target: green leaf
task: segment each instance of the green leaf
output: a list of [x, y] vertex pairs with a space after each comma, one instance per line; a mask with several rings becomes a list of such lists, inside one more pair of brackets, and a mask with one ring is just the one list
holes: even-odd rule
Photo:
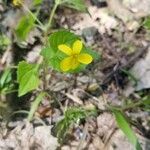
[[146, 29], [150, 30], [150, 17], [147, 17], [144, 22], [143, 25]]
[[134, 86], [137, 86], [138, 80], [130, 71], [123, 69], [121, 69], [122, 72], [126, 74], [129, 78], [129, 80], [133, 81], [134, 82]]
[[34, 25], [35, 20], [32, 15], [28, 13], [29, 14], [27, 14], [21, 18], [19, 22], [15, 31], [16, 35], [18, 39], [18, 40], [22, 41], [26, 40], [26, 39], [30, 32], [34, 27], [35, 23]]
[[82, 107], [71, 107], [67, 109], [64, 114], [64, 118], [60, 121], [57, 124], [55, 129], [57, 136], [60, 141], [63, 140], [64, 136], [65, 137], [70, 126], [74, 124], [74, 123], [78, 123], [82, 120], [88, 118], [86, 117], [95, 116], [97, 115], [97, 110], [94, 108], [88, 108], [86, 109]]
[[23, 61], [19, 63], [17, 73], [17, 80], [19, 84], [19, 96], [22, 96], [30, 91], [31, 91], [37, 88], [39, 84], [40, 81], [38, 77], [38, 66], [34, 64], [28, 64], [27, 62]]
[[65, 4], [66, 6], [77, 10], [80, 11], [86, 12], [87, 10], [87, 9], [83, 0], [64, 0], [65, 2]]
[[112, 110], [115, 116], [117, 123], [119, 127], [124, 133], [128, 139], [134, 146], [136, 150], [142, 150], [142, 149], [136, 136], [134, 132], [131, 128], [125, 117], [122, 113], [123, 112], [121, 112], [118, 110], [112, 109], [114, 110]]
[[[73, 43], [77, 40], [80, 40], [80, 38], [76, 35], [72, 33], [67, 30], [61, 30], [59, 31], [54, 33], [49, 36], [48, 42], [46, 46], [42, 51], [41, 54], [44, 58], [47, 64], [52, 67], [58, 71], [62, 71], [60, 69], [60, 62], [67, 56], [64, 53], [57, 49], [60, 44], [64, 44], [72, 48]], [[88, 48], [83, 44], [83, 48], [81, 52], [81, 53], [85, 52], [90, 54], [95, 60], [95, 58], [99, 58], [99, 55], [95, 52]], [[78, 72], [84, 69], [87, 65], [80, 64], [78, 68], [75, 70], [69, 71], [67, 71], [71, 73]]]
[[37, 109], [39, 105], [46, 93], [42, 92], [36, 97], [36, 98], [32, 104], [31, 103], [31, 108], [29, 114], [28, 115], [28, 119], [27, 117], [28, 121], [31, 121], [33, 117], [33, 116]]
[[6, 84], [4, 83], [8, 83], [9, 82], [11, 78], [11, 74], [10, 69], [6, 69], [2, 75], [0, 79], [0, 87], [2, 87]]
[[5, 35], [0, 35], [0, 47], [7, 46], [11, 43], [10, 39]]
[[56, 57], [56, 55], [58, 51], [58, 45], [63, 44], [61, 43], [65, 44], [69, 44], [69, 45], [73, 43], [75, 40], [79, 39], [78, 36], [77, 36], [70, 32], [66, 30], [59, 30], [59, 31], [54, 33], [49, 36], [48, 42], [45, 48], [44, 47], [41, 53], [42, 56], [44, 56], [44, 58], [48, 59], [48, 60], [54, 57]]
[[143, 99], [143, 104], [145, 105], [149, 105], [150, 107], [150, 96], [145, 96]]
[[42, 0], [33, 0], [33, 4], [34, 6], [39, 5], [44, 1]]
[[65, 44], [72, 45], [75, 40], [79, 39], [79, 37], [71, 32], [67, 30], [59, 30], [59, 31], [54, 33], [50, 35], [49, 39], [49, 43], [50, 47], [54, 50], [55, 54], [58, 50], [58, 45], [63, 44], [61, 43]]
[[9, 69], [5, 69], [3, 73], [1, 74], [0, 79], [0, 93], [6, 94], [4, 93], [11, 91], [13, 87], [12, 78], [12, 71]]
[[142, 102], [144, 106], [143, 108], [147, 111], [150, 111], [150, 96], [148, 95], [149, 96], [145, 96], [142, 101]]

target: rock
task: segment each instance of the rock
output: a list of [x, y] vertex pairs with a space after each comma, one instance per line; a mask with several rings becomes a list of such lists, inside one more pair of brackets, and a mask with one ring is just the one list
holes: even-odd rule
[[141, 59], [137, 62], [135, 64], [131, 70], [132, 75], [137, 79], [137, 85], [135, 86], [135, 90], [138, 91], [144, 89], [149, 89], [150, 87], [150, 46], [147, 54], [146, 57]]
[[141, 0], [143, 1], [139, 0], [131, 0], [133, 1], [129, 0], [121, 0], [124, 2], [122, 2], [124, 6], [134, 13], [135, 16], [138, 17], [145, 17], [149, 15], [150, 15], [150, 0]]
[[135, 81], [131, 80], [129, 82], [127, 86], [123, 92], [126, 97], [127, 97], [135, 91], [137, 91], [145, 89], [149, 89], [150, 87], [150, 47], [149, 47], [147, 55], [143, 58], [136, 62], [132, 68], [131, 68], [130, 72], [134, 77], [136, 79], [136, 83], [135, 85]]
[[[35, 141], [38, 145], [40, 142], [41, 148], [41, 149], [46, 150], [46, 149], [49, 150], [54, 150], [56, 149], [58, 145], [57, 138], [56, 138], [51, 135], [50, 136], [51, 127], [47, 126], [38, 126], [40, 127], [36, 127], [34, 132], [34, 136], [31, 138], [34, 138], [34, 143]], [[41, 135], [42, 133], [42, 137]]]
[[94, 39], [95, 36], [98, 32], [97, 28], [93, 27], [87, 27], [89, 28], [84, 28], [82, 31], [82, 35], [84, 39], [85, 39], [87, 43], [94, 43], [95, 40]]
[[125, 23], [134, 19], [134, 16], [132, 12], [126, 8], [125, 7], [120, 0], [107, 0], [107, 1], [109, 8], [114, 14], [116, 16], [120, 19]]
[[66, 145], [64, 146], [63, 147], [62, 145], [61, 150], [70, 150], [70, 147]]
[[101, 90], [99, 85], [96, 83], [92, 83], [88, 86], [88, 90], [87, 88], [88, 92], [89, 92], [94, 96], [99, 96], [101, 94]]
[[57, 138], [53, 137], [51, 134], [51, 126], [39, 126], [34, 128], [33, 125], [28, 122], [26, 122], [25, 125], [19, 125], [14, 129], [10, 131], [8, 135], [4, 138], [4, 137], [0, 139], [0, 149], [3, 150], [12, 149], [19, 150], [23, 149], [22, 150], [36, 149], [37, 150], [56, 150], [56, 149], [58, 146]]
[[12, 121], [10, 122], [9, 122], [7, 126], [8, 126], [8, 128], [12, 129], [18, 126], [26, 124], [24, 122], [20, 121]]
[[111, 142], [110, 143], [113, 147], [114, 150], [134, 150], [134, 147], [133, 146], [128, 140], [125, 136], [123, 132], [121, 130], [117, 130], [119, 131], [115, 132], [111, 138]]
[[77, 81], [81, 82], [82, 83], [89, 83], [90, 79], [88, 76], [79, 76], [78, 78], [77, 76]]
[[40, 57], [40, 53], [42, 48], [41, 45], [37, 45], [31, 50], [33, 51], [30, 51], [27, 55], [27, 56], [26, 60], [30, 63], [35, 63], [38, 59]]
[[90, 15], [85, 13], [79, 14], [77, 15], [75, 19], [78, 20], [75, 24], [73, 24], [71, 28], [76, 31], [77, 34], [81, 34], [81, 31], [86, 28], [92, 28], [90, 27], [94, 28], [93, 27], [97, 29], [99, 33], [103, 34], [107, 32], [110, 34], [111, 34], [112, 29], [116, 29], [116, 28], [118, 25], [118, 21], [113, 16], [109, 14], [109, 9], [107, 8], [100, 9], [94, 6], [90, 6], [89, 5], [88, 10], [90, 14]]
[[96, 150], [97, 149], [98, 150], [100, 147], [101, 149], [104, 148], [104, 144], [100, 138], [101, 137], [97, 136], [95, 138], [94, 136], [93, 142], [92, 142]]
[[14, 10], [11, 9], [4, 14], [4, 18], [2, 22], [2, 25], [6, 27], [8, 27], [12, 29], [15, 29], [18, 23], [20, 18], [21, 18], [22, 12], [19, 10], [14, 11]]
[[98, 135], [102, 136], [106, 136], [111, 130], [111, 129], [113, 126], [114, 124], [115, 126], [115, 121], [112, 115], [108, 113], [105, 113], [101, 114], [101, 115], [97, 117], [97, 121], [98, 131]]
[[150, 0], [131, 0], [133, 1], [129, 0], [107, 0], [108, 5], [111, 11], [120, 19], [125, 23], [129, 21], [135, 21], [137, 19], [141, 19], [139, 18], [145, 17], [149, 15], [150, 15]]
[[98, 88], [99, 90], [99, 85], [97, 83], [93, 83], [88, 86], [88, 90], [89, 92], [93, 92], [97, 90]]

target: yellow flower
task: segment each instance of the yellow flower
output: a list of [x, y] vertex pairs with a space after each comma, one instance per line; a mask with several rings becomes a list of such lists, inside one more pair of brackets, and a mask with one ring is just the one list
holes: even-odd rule
[[76, 40], [73, 44], [72, 48], [71, 48], [64, 44], [59, 45], [58, 48], [61, 51], [67, 55], [69, 57], [64, 58], [60, 63], [60, 67], [62, 71], [66, 72], [67, 71], [76, 69], [80, 64], [80, 63], [82, 64], [86, 64], [86, 65], [92, 62], [93, 59], [92, 56], [86, 53], [81, 53], [82, 47], [83, 47], [83, 43], [79, 40]]
[[16, 6], [20, 6], [22, 4], [22, 0], [13, 0], [13, 5]]

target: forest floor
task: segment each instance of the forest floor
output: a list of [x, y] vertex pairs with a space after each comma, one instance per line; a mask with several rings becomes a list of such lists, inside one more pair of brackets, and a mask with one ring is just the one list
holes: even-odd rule
[[[150, 150], [150, 111], [149, 102], [146, 106], [138, 103], [146, 98], [150, 100], [150, 26], [149, 22], [149, 28], [143, 23], [150, 14], [146, 9], [150, 7], [150, 2], [133, 5], [138, 12], [133, 13], [130, 8], [119, 4], [118, 1], [103, 2], [96, 0], [87, 0], [86, 3], [89, 14], [80, 12], [69, 8], [63, 7], [59, 7], [54, 17], [53, 32], [61, 28], [69, 29], [81, 37], [85, 43], [100, 55], [100, 58], [95, 61], [91, 64], [82, 72], [75, 74], [63, 74], [51, 69], [46, 77], [47, 83], [47, 91], [50, 96], [43, 99], [34, 115], [35, 119], [30, 122], [27, 121], [25, 113], [24, 115], [22, 110], [29, 111], [30, 106], [38, 93], [38, 90], [21, 97], [17, 97], [17, 92], [6, 94], [0, 93], [0, 150], [53, 150], [57, 149], [66, 150], [80, 150], [84, 149], [93, 150], [133, 150], [134, 148], [117, 124], [114, 115], [108, 108], [108, 106], [119, 108], [128, 118], [130, 124], [141, 144], [143, 150]], [[6, 68], [16, 66], [21, 60], [25, 60], [31, 63], [37, 62], [40, 56], [42, 46], [41, 38], [42, 34], [38, 28], [32, 31], [27, 39], [25, 43], [18, 43], [14, 36], [14, 30], [18, 21], [21, 16], [22, 10], [13, 6], [10, 1], [0, 1], [0, 75], [2, 75]], [[75, 107], [92, 108], [97, 110], [96, 115], [87, 117], [83, 119], [78, 120], [67, 129], [67, 134], [61, 140], [56, 136], [55, 129], [56, 125], [64, 116], [64, 110]], [[46, 18], [50, 8], [54, 4], [49, 0], [44, 0], [41, 8], [39, 17], [42, 21]], [[1, 35], [9, 37], [8, 45], [4, 47], [2, 44]], [[16, 74], [13, 68], [13, 76], [8, 84], [16, 83]], [[2, 91], [2, 86], [0, 90]]]

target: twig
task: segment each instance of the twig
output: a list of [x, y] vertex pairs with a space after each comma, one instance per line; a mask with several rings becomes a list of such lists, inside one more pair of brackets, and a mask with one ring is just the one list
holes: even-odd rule
[[104, 79], [102, 84], [107, 84], [109, 81], [110, 83], [110, 81], [114, 75], [115, 74], [118, 72], [122, 71], [121, 70], [130, 68], [139, 57], [141, 57], [145, 52], [146, 54], [146, 52], [148, 49], [150, 45], [149, 43], [147, 46], [137, 51], [136, 51], [135, 55], [128, 60], [126, 64], [122, 64], [119, 66], [117, 67], [119, 68], [115, 68], [117, 69], [111, 71]]
[[105, 36], [106, 35], [101, 35], [101, 36], [106, 48], [108, 49], [110, 53], [114, 55], [117, 59], [118, 62], [119, 60], [119, 56], [116, 52], [112, 51], [112, 48], [110, 44], [109, 43], [109, 42]]

